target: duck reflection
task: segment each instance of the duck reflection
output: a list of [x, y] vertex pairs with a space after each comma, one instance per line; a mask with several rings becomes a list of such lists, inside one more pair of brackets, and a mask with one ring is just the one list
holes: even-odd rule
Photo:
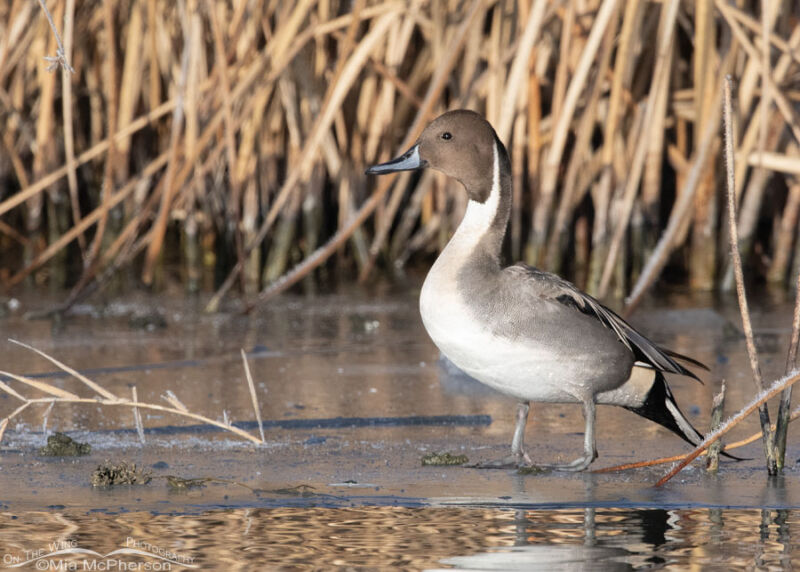
[[581, 521], [577, 511], [541, 511], [515, 510], [513, 524], [514, 546], [499, 547], [472, 555], [443, 558], [441, 563], [459, 570], [603, 570], [620, 571], [662, 565], [667, 561], [657, 554], [658, 548], [667, 543], [667, 531], [672, 527], [670, 511], [660, 509], [646, 510], [601, 510], [599, 517], [597, 508], [584, 508]]

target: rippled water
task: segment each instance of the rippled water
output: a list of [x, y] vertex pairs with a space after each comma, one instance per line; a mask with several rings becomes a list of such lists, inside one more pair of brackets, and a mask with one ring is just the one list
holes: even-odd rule
[[[799, 556], [793, 545], [800, 531], [797, 511], [702, 509], [698, 510], [620, 509], [542, 510], [371, 507], [339, 509], [309, 508], [222, 510], [193, 515], [117, 514], [114, 518], [49, 512], [31, 512], [12, 518], [4, 513], [0, 536], [0, 553], [6, 566], [12, 565], [28, 553], [60, 541], [106, 554], [125, 545], [167, 550], [183, 562], [204, 569], [232, 570], [245, 569], [354, 567], [375, 569], [396, 566], [410, 569], [519, 570], [621, 570], [650, 568], [720, 570], [739, 568], [784, 570], [798, 563]], [[85, 556], [52, 556], [41, 561], [56, 565], [60, 562], [82, 564]], [[129, 563], [159, 562], [142, 556], [121, 556], [121, 561]], [[172, 569], [184, 569], [176, 563]]]
[[[186, 301], [152, 300], [79, 307], [79, 314], [59, 323], [25, 321], [18, 315], [0, 320], [5, 335], [31, 344], [84, 371], [108, 390], [127, 396], [135, 384], [140, 400], [158, 404], [169, 389], [193, 412], [242, 422], [247, 431], [257, 432], [238, 349], [246, 349], [266, 426], [264, 446], [257, 448], [226, 433], [208, 431], [193, 421], [152, 412], [144, 416], [146, 442], [139, 443], [130, 412], [87, 405], [29, 408], [10, 425], [0, 445], [0, 568], [32, 560], [21, 569], [115, 569], [188, 569], [362, 568], [457, 569], [785, 569], [795, 564], [800, 504], [800, 433], [792, 426], [785, 478], [770, 481], [764, 476], [758, 441], [738, 451], [752, 461], [723, 464], [719, 476], [708, 476], [698, 462], [661, 490], [652, 486], [667, 469], [661, 466], [626, 473], [517, 475], [512, 471], [483, 471], [454, 467], [421, 467], [420, 457], [434, 451], [452, 451], [480, 461], [505, 455], [514, 425], [514, 403], [437, 364], [438, 353], [420, 327], [415, 291], [385, 294], [347, 293], [308, 299], [284, 297], [250, 318], [233, 313], [205, 317]], [[707, 428], [711, 398], [724, 377], [728, 384], [728, 413], [740, 408], [754, 393], [734, 302], [672, 297], [638, 312], [632, 321], [662, 344], [708, 363], [704, 386], [681, 377], [669, 380], [678, 401], [694, 425]], [[598, 467], [688, 451], [687, 444], [655, 425], [617, 407], [598, 409]], [[580, 452], [583, 423], [578, 406], [534, 405], [526, 436], [530, 453], [540, 460], [566, 460]], [[766, 297], [753, 302], [755, 328], [765, 379], [782, 375], [790, 329], [791, 301]], [[158, 477], [215, 478], [221, 482], [188, 492], [169, 491], [161, 479], [146, 486], [95, 489], [88, 484], [91, 471], [104, 459], [133, 461]], [[0, 344], [0, 368], [32, 375], [85, 396], [87, 388], [20, 346]], [[65, 431], [94, 447], [91, 456], [65, 460], [40, 458], [36, 452], [53, 429]], [[128, 313], [161, 308], [167, 327], [141, 330], [131, 327]], [[752, 417], [734, 431], [731, 441], [753, 434], [758, 422]], [[18, 407], [18, 400], [0, 392], [0, 419]], [[56, 549], [80, 554], [49, 554]]]

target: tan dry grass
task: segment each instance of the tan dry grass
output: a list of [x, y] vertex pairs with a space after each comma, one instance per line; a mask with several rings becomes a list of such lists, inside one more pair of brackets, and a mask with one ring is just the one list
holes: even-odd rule
[[230, 432], [257, 445], [265, 443], [259, 403], [244, 353], [245, 372], [260, 430], [260, 438], [238, 428], [231, 424], [225, 411], [223, 411], [224, 422], [220, 422], [205, 416], [190, 411], [171, 390], [167, 390], [163, 397], [172, 407], [138, 401], [136, 389], [133, 388], [131, 399], [115, 395], [92, 380], [51, 356], [31, 346], [15, 340], [8, 340], [38, 354], [77, 379], [98, 395], [87, 397], [83, 397], [48, 383], [0, 370], [0, 374], [23, 385], [45, 393], [48, 397], [31, 397], [17, 391], [6, 382], [0, 381], [0, 390], [23, 402], [20, 406], [0, 420], [0, 443], [10, 422], [30, 406], [41, 404], [48, 404], [45, 419], [54, 405], [67, 403], [72, 404], [90, 404], [113, 407], [118, 406], [131, 408], [134, 415], [134, 423], [141, 441], [144, 442], [144, 430], [139, 410], [148, 409], [169, 413], [211, 425]]
[[[512, 218], [512, 256], [582, 277], [592, 292], [631, 291], [633, 305], [658, 277], [671, 253], [685, 248], [692, 285], [734, 285], [723, 249], [711, 247], [724, 237], [717, 180], [720, 146], [715, 124], [722, 76], [728, 72], [741, 79], [736, 177], [740, 235], [745, 266], [756, 246], [774, 260], [767, 277], [783, 282], [790, 276], [800, 244], [789, 227], [768, 237], [756, 237], [755, 228], [770, 216], [787, 226], [796, 219], [797, 199], [786, 200], [788, 213], [763, 207], [767, 196], [793, 197], [799, 159], [798, 95], [790, 83], [800, 65], [796, 4], [747, 2], [739, 9], [721, 1], [707, 5], [596, 0], [588, 2], [430, 0], [341, 2], [334, 0], [262, 1], [232, 4], [216, 0], [50, 3], [54, 25], [65, 41], [56, 40], [40, 7], [18, 0], [0, 6], [0, 181], [0, 252], [4, 260], [0, 279], [8, 289], [47, 264], [51, 281], [72, 258], [84, 259], [79, 289], [91, 287], [107, 269], [140, 260], [145, 284], [157, 279], [170, 232], [184, 236], [179, 253], [195, 281], [204, 274], [203, 260], [234, 267], [211, 307], [235, 284], [263, 290], [261, 301], [295, 283], [338, 251], [337, 264], [356, 265], [363, 281], [371, 276], [378, 262], [396, 268], [415, 254], [439, 249], [464, 205], [456, 187], [424, 178], [429, 186], [408, 199], [409, 176], [374, 182], [360, 175], [367, 164], [396, 155], [440, 110], [466, 106], [486, 113], [511, 151], [518, 200]], [[47, 74], [44, 55], [73, 66], [75, 73]], [[280, 277], [286, 266], [304, 255], [302, 264]], [[665, 208], [672, 213], [665, 227], [657, 214]], [[325, 203], [337, 207], [338, 217], [320, 210]], [[140, 243], [135, 255], [124, 244]], [[671, 176], [678, 187], [663, 188]], [[643, 266], [653, 247], [657, 256]]]

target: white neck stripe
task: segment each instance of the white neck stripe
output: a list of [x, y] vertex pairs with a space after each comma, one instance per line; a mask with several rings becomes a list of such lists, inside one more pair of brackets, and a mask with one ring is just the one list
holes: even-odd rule
[[500, 201], [500, 188], [499, 155], [496, 141], [494, 141], [492, 146], [493, 152], [493, 166], [492, 185], [489, 195], [483, 204], [470, 199], [463, 219], [458, 229], [457, 234], [465, 234], [470, 236], [476, 244], [480, 239], [489, 229], [497, 214]]

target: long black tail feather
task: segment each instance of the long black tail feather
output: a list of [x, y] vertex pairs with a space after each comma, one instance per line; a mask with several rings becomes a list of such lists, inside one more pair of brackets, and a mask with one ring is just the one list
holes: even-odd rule
[[[643, 404], [637, 407], [624, 407], [627, 409], [645, 418], [655, 422], [670, 430], [690, 444], [696, 446], [705, 438], [692, 425], [681, 411], [676, 402], [667, 384], [662, 372], [655, 371], [655, 378], [652, 386]], [[747, 460], [722, 451], [721, 455], [738, 461]]]

